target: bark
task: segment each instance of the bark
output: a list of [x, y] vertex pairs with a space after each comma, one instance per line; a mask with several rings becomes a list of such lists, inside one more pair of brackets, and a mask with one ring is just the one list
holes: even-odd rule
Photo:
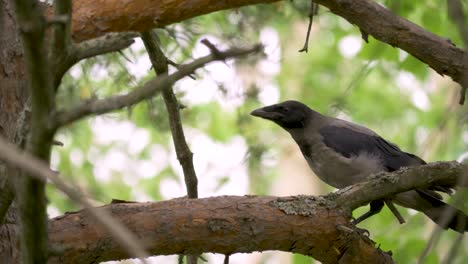
[[[150, 253], [157, 255], [180, 254], [195, 254], [205, 252], [228, 254], [269, 250], [277, 250], [293, 252], [311, 256], [324, 263], [393, 263], [389, 255], [376, 248], [373, 242], [361, 235], [349, 223], [350, 215], [334, 206], [333, 201], [318, 197], [286, 197], [282, 198], [259, 196], [222, 196], [202, 199], [187, 199], [183, 198], [153, 203], [125, 203], [113, 204], [102, 207], [123, 223], [140, 238]], [[49, 223], [49, 240], [53, 251], [59, 252], [60, 256], [49, 258], [50, 263], [94, 263], [102, 261], [129, 258], [114, 240], [82, 210], [53, 219]]]
[[[15, 20], [13, 7], [9, 0], [0, 0], [0, 43], [0, 136], [17, 145], [21, 146], [25, 140], [26, 131], [27, 131], [29, 113], [25, 107], [28, 96], [27, 90], [23, 52], [18, 34], [18, 28]], [[16, 263], [19, 261], [18, 236], [18, 218], [16, 205], [14, 201], [7, 211], [2, 225], [0, 218], [0, 260], [4, 263]], [[18, 174], [16, 170], [5, 166], [1, 161], [0, 164], [0, 196], [7, 194], [9, 187], [13, 182], [6, 181], [16, 178]], [[4, 204], [8, 207], [7, 201], [1, 197], [0, 202]]]
[[279, 0], [249, 0], [227, 1], [205, 0], [193, 0], [189, 1], [181, 0], [170, 1], [148, 0], [133, 1], [119, 0], [73, 0], [73, 16], [72, 29], [73, 37], [76, 41], [80, 41], [96, 37], [109, 32], [136, 31], [143, 32], [156, 27], [163, 27], [167, 25], [179, 22], [198, 16], [221, 10], [230, 9], [253, 4], [277, 2]]

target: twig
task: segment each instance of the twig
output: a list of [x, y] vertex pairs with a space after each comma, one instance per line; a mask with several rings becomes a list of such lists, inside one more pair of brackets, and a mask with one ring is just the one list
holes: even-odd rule
[[313, 22], [313, 17], [318, 14], [318, 9], [319, 7], [317, 3], [314, 3], [314, 0], [311, 0], [310, 4], [309, 17], [309, 21], [308, 28], [306, 36], [306, 39], [303, 48], [298, 51], [301, 52], [308, 52], [309, 36], [310, 38], [311, 29]]
[[201, 43], [205, 45], [215, 57], [221, 58], [222, 56], [220, 50], [212, 43], [207, 39], [203, 39], [202, 38]]
[[[161, 91], [169, 118], [169, 123], [177, 157], [182, 167], [187, 191], [188, 198], [198, 198], [198, 180], [194, 169], [193, 160], [193, 154], [189, 148], [186, 141], [179, 112], [179, 105], [171, 86], [167, 86]], [[166, 75], [168, 72], [168, 60], [161, 49], [158, 36], [153, 31], [148, 31], [140, 34], [156, 74], [158, 76]], [[198, 259], [198, 255], [187, 255], [187, 264], [196, 264]]]
[[466, 18], [464, 13], [464, 9], [462, 4], [460, 0], [447, 0], [447, 5], [448, 13], [450, 18], [457, 26], [460, 36], [464, 43], [466, 49], [467, 47], [468, 49], [468, 26]]
[[[176, 68], [177, 69], [179, 69], [180, 65], [169, 59], [167, 59], [167, 63], [172, 66]], [[187, 76], [194, 80], [196, 80], [196, 78], [194, 74], [190, 74]]]
[[[450, 221], [455, 215], [455, 211], [453, 207], [448, 207], [444, 209], [441, 219], [438, 219], [438, 224], [432, 232], [429, 241], [420, 255], [418, 259], [418, 264], [422, 264], [432, 248], [436, 246], [439, 241], [443, 226], [447, 226]], [[467, 180], [468, 170], [466, 167], [465, 169], [457, 180], [456, 186], [466, 186], [468, 184]], [[465, 200], [461, 193], [456, 193], [454, 197], [453, 202], [455, 206], [462, 205]]]
[[66, 52], [67, 52], [66, 56], [62, 56], [60, 60], [55, 63], [53, 78], [53, 84], [55, 88], [57, 88], [63, 76], [70, 68], [81, 60], [112, 52], [119, 51], [131, 45], [134, 41], [133, 39], [139, 35], [133, 32], [124, 32], [122, 33], [110, 33], [98, 38], [85, 41], [75, 45], [71, 43], [67, 47]]
[[129, 255], [141, 258], [149, 256], [144, 250], [138, 239], [127, 229], [119, 222], [112, 217], [107, 211], [94, 208], [92, 204], [86, 199], [84, 194], [69, 186], [59, 177], [57, 173], [50, 170], [47, 164], [27, 152], [21, 152], [17, 147], [0, 137], [0, 159], [26, 172], [37, 180], [44, 182], [50, 180], [57, 188], [68, 196], [74, 202], [84, 207], [91, 216], [108, 231], [111, 236], [127, 251]]
[[418, 258], [417, 264], [423, 264], [425, 263], [425, 259], [430, 252], [433, 247], [437, 245], [438, 242], [443, 229], [441, 228], [437, 225], [432, 233], [428, 242], [422, 252]]
[[119, 51], [129, 46], [134, 43], [134, 38], [138, 37], [138, 33], [132, 32], [125, 32], [121, 33], [110, 33], [98, 38], [82, 42], [76, 45], [76, 56], [75, 63], [81, 60], [112, 52]]
[[449, 252], [442, 263], [444, 264], [448, 264], [455, 263], [453, 262], [458, 253], [459, 249], [462, 248], [463, 240], [464, 236], [463, 234], [459, 234], [456, 239], [457, 240], [453, 241], [452, 245], [449, 251]]
[[[447, 0], [447, 4], [448, 12], [449, 16], [456, 25], [460, 35], [464, 43], [465, 50], [468, 50], [468, 30], [467, 21], [463, 10], [464, 10], [463, 6], [460, 0]], [[464, 105], [468, 87], [468, 71], [465, 66], [465, 71], [462, 75], [460, 84], [461, 86], [459, 104]], [[468, 55], [465, 58], [465, 65], [468, 65]]]
[[170, 87], [177, 81], [187, 76], [192, 73], [197, 69], [202, 67], [211, 62], [229, 58], [243, 56], [252, 53], [259, 52], [263, 49], [261, 45], [256, 45], [249, 48], [242, 49], [240, 48], [234, 48], [221, 52], [222, 58], [217, 58], [211, 54], [198, 59], [188, 64], [180, 66], [178, 71], [172, 74], [153, 79], [143, 85], [124, 95], [117, 95], [98, 100], [91, 100], [84, 102], [73, 108], [67, 111], [61, 111], [56, 113], [50, 121], [51, 127], [56, 128], [63, 126], [82, 118], [92, 115], [102, 114], [134, 105], [144, 100], [152, 97], [158, 93], [166, 87]]

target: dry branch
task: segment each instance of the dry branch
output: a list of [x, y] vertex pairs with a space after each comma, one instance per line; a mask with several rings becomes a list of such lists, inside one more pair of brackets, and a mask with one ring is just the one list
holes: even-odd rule
[[[169, 119], [169, 124], [176, 153], [179, 162], [182, 167], [187, 191], [187, 198], [198, 198], [198, 180], [195, 171], [193, 161], [193, 154], [189, 148], [185, 138], [184, 132], [180, 115], [180, 109], [178, 101], [173, 91], [172, 86], [169, 86], [162, 90], [162, 95], [166, 108]], [[157, 76], [167, 75], [168, 71], [168, 59], [163, 52], [161, 48], [159, 39], [156, 33], [152, 31], [142, 32], [141, 36], [154, 70]], [[187, 264], [196, 264], [198, 261], [198, 255], [187, 255]]]
[[[187, 191], [188, 198], [198, 198], [198, 182], [193, 163], [193, 154], [189, 148], [185, 138], [184, 132], [180, 115], [180, 109], [178, 101], [172, 89], [171, 85], [162, 90], [162, 94], [168, 115], [170, 128], [177, 157], [182, 167]], [[168, 73], [168, 60], [161, 49], [158, 36], [153, 31], [149, 31], [142, 33], [142, 39], [147, 51], [155, 72], [158, 76], [162, 76]]]

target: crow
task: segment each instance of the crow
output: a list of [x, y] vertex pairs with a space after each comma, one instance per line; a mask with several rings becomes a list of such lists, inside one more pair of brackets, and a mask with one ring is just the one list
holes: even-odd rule
[[[417, 156], [403, 151], [396, 145], [386, 140], [370, 129], [344, 120], [323, 115], [311, 109], [301, 102], [291, 100], [253, 110], [251, 115], [272, 121], [287, 131], [294, 139], [312, 171], [324, 182], [338, 189], [367, 180], [370, 175], [383, 171], [392, 172], [403, 167], [423, 165], [427, 163]], [[358, 218], [353, 222], [356, 224], [371, 216], [380, 212], [385, 203], [393, 205], [393, 203], [422, 212], [433, 221], [445, 229], [449, 228], [461, 233], [468, 231], [468, 216], [461, 211], [443, 202], [442, 197], [437, 191], [451, 194], [452, 190], [445, 186], [435, 186], [428, 189], [417, 189], [393, 195], [384, 199], [372, 201], [368, 212]], [[443, 216], [450, 213], [450, 219]]]

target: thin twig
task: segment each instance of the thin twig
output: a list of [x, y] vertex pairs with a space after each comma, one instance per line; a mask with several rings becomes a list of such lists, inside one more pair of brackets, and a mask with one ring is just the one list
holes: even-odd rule
[[[447, 7], [449, 16], [456, 25], [462, 40], [463, 40], [464, 46], [466, 51], [468, 48], [468, 26], [466, 17], [463, 10], [464, 10], [463, 6], [460, 0], [447, 0]], [[462, 75], [460, 85], [461, 85], [460, 94], [459, 105], [464, 105], [468, 87], [468, 70], [464, 70], [466, 71]], [[466, 56], [465, 61], [465, 65], [468, 65], [468, 56]]]
[[459, 0], [447, 0], [447, 8], [450, 19], [455, 23], [459, 32], [461, 38], [464, 43], [465, 47], [468, 47], [468, 26], [465, 14], [464, 15], [464, 10], [462, 2]]
[[128, 253], [131, 256], [142, 258], [149, 256], [149, 254], [145, 252], [144, 248], [135, 235], [131, 233], [128, 229], [115, 219], [107, 212], [96, 208], [86, 199], [86, 195], [76, 189], [71, 187], [62, 180], [57, 173], [49, 169], [48, 165], [27, 152], [23, 152], [17, 148], [17, 147], [0, 137], [0, 159], [10, 164], [23, 170], [36, 179], [45, 182], [48, 180], [73, 201], [78, 204], [84, 207], [95, 220], [105, 228], [106, 228], [109, 233]]
[[[181, 64], [176, 63], [173, 61], [169, 59], [167, 59], [167, 63], [172, 66], [176, 68], [177, 69], [179, 69], [180, 65]], [[194, 74], [191, 74], [187, 76], [194, 80], [196, 80], [196, 78]]]
[[421, 264], [425, 263], [425, 259], [430, 252], [432, 248], [436, 246], [438, 242], [443, 229], [441, 228], [437, 225], [433, 231], [428, 242], [422, 252], [418, 258], [417, 264]]
[[131, 45], [134, 41], [133, 39], [139, 35], [133, 32], [124, 32], [122, 33], [110, 33], [98, 38], [85, 41], [75, 45], [71, 42], [65, 50], [67, 54], [60, 57], [53, 59], [56, 60], [53, 77], [53, 85], [57, 88], [60, 83], [63, 76], [70, 68], [81, 60], [112, 52], [119, 51], [126, 48]]
[[51, 127], [56, 128], [61, 127], [82, 118], [87, 116], [107, 113], [116, 110], [132, 106], [142, 101], [152, 97], [158, 93], [166, 87], [170, 87], [177, 81], [193, 73], [195, 70], [200, 68], [211, 62], [224, 59], [242, 56], [253, 53], [259, 52], [263, 49], [261, 45], [255, 45], [248, 48], [234, 48], [221, 52], [221, 58], [210, 55], [197, 59], [188, 64], [180, 65], [179, 70], [172, 74], [158, 77], [149, 81], [143, 85], [124, 95], [119, 95], [111, 96], [107, 98], [98, 100], [91, 100], [84, 102], [69, 110], [57, 112], [49, 121]]
[[449, 264], [454, 263], [455, 257], [456, 257], [458, 253], [460, 248], [464, 248], [462, 247], [464, 235], [463, 234], [459, 234], [456, 239], [457, 240], [453, 241], [452, 245], [449, 251], [449, 252], [442, 263], [445, 264]]
[[[446, 207], [444, 210], [440, 219], [438, 219], [438, 224], [432, 232], [429, 241], [420, 255], [418, 259], [418, 264], [424, 263], [425, 259], [430, 252], [431, 249], [436, 246], [440, 239], [440, 236], [442, 232], [442, 227], [448, 225], [451, 219], [455, 216], [456, 212], [453, 207]], [[460, 177], [458, 177], [457, 181], [456, 186], [466, 186], [468, 184], [467, 180], [468, 170], [466, 167], [461, 173]], [[461, 193], [456, 193], [454, 197], [454, 204], [455, 206], [463, 204], [465, 200]]]
[[[169, 118], [169, 123], [177, 157], [182, 167], [187, 191], [188, 198], [198, 198], [198, 181], [193, 163], [193, 154], [189, 148], [185, 138], [179, 110], [179, 105], [171, 86], [167, 86], [161, 91]], [[157, 76], [162, 76], [168, 74], [168, 60], [161, 49], [158, 36], [153, 31], [148, 31], [141, 34], [142, 39]], [[187, 255], [187, 264], [196, 264], [198, 259], [198, 255]]]
[[82, 42], [76, 45], [76, 58], [74, 64], [79, 61], [85, 59], [108, 53], [113, 52], [119, 51], [126, 48], [134, 43], [134, 38], [139, 37], [138, 33], [132, 32], [124, 32], [120, 33], [109, 33], [101, 37]]
[[303, 48], [298, 51], [300, 52], [308, 52], [308, 47], [311, 30], [313, 22], [313, 17], [318, 14], [318, 8], [319, 8], [318, 4], [311, 0], [310, 4], [309, 17], [309, 21], [308, 28], [306, 36], [306, 39]]

